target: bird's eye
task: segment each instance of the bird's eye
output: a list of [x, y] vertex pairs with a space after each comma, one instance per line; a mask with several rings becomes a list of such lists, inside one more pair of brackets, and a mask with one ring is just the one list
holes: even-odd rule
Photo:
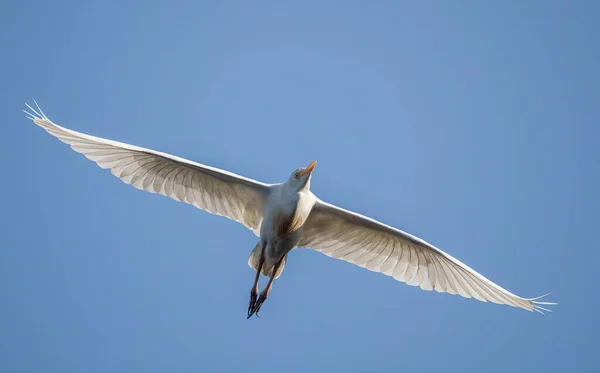
[[296, 172], [294, 175], [295, 180], [296, 179], [299, 179], [301, 175], [300, 172]]

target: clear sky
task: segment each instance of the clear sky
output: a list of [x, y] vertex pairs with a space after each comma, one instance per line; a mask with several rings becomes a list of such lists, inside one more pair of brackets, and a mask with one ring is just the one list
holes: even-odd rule
[[[419, 370], [425, 372], [589, 372], [598, 370], [599, 295], [597, 290], [599, 189], [600, 49], [599, 3], [590, 1], [398, 1], [206, 2], [6, 1], [0, 3], [0, 112], [2, 116], [0, 250], [0, 372], [363, 372]], [[379, 219], [431, 242], [509, 290], [528, 298], [552, 291], [549, 299], [561, 303], [550, 316], [419, 289], [307, 249], [293, 252], [259, 318], [245, 319], [253, 275], [246, 260], [257, 239], [237, 223], [126, 185], [26, 120], [21, 110], [34, 97], [53, 121], [79, 131], [170, 153], [268, 182], [283, 182], [294, 169], [318, 159], [311, 188], [322, 199]]]

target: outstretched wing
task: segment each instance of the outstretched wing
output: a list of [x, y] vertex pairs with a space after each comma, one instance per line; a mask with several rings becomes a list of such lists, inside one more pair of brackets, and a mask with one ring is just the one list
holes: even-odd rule
[[302, 239], [297, 246], [311, 248], [334, 258], [341, 259], [376, 272], [382, 273], [413, 286], [419, 286], [424, 290], [434, 290], [454, 294], [459, 294], [464, 297], [522, 308], [531, 311], [549, 311], [539, 305], [552, 305], [556, 303], [536, 301], [541, 297], [529, 299], [522, 298], [498, 286], [466, 265], [432, 245], [407, 233], [364, 216], [318, 200], [305, 223]]
[[63, 142], [69, 144], [71, 148], [97, 163], [101, 167], [109, 170], [124, 182], [142, 190], [167, 196], [175, 200], [190, 204], [208, 212], [234, 220], [246, 226], [258, 235], [263, 216], [264, 203], [269, 192], [269, 185], [222, 170], [204, 165], [168, 154], [127, 144], [91, 136], [62, 127], [49, 120], [37, 105], [37, 111], [27, 104], [32, 113], [25, 111], [33, 122]]

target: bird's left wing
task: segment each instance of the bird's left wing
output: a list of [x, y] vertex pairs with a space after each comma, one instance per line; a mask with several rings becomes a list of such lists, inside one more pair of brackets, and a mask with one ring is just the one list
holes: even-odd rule
[[49, 120], [38, 106], [36, 110], [27, 104], [32, 113], [25, 111], [33, 122], [63, 142], [69, 144], [71, 148], [97, 163], [101, 167], [109, 170], [124, 182], [142, 190], [167, 196], [175, 200], [190, 204], [213, 214], [227, 217], [244, 225], [258, 235], [263, 216], [264, 202], [269, 192], [269, 185], [222, 170], [204, 165], [168, 154], [127, 144], [91, 136], [62, 127]]
[[500, 287], [453, 257], [430, 244], [405, 232], [364, 216], [321, 201], [317, 200], [305, 224], [299, 246], [314, 249], [334, 258], [341, 259], [376, 272], [382, 273], [413, 286], [419, 286], [424, 290], [433, 290], [455, 294], [470, 298], [518, 307], [531, 311], [547, 310], [539, 305], [552, 305], [556, 303], [536, 301], [541, 297], [528, 299], [522, 298]]

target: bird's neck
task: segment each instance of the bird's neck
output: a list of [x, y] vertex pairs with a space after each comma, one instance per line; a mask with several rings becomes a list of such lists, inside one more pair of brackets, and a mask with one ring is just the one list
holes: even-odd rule
[[291, 212], [295, 210], [297, 205], [303, 202], [310, 200], [312, 195], [308, 183], [300, 187], [296, 185], [282, 184], [275, 194], [274, 198], [280, 206], [287, 206], [291, 208]]
[[310, 180], [311, 179], [307, 180], [305, 184], [301, 185], [285, 183], [280, 186], [282, 186], [281, 191], [284, 195], [291, 196], [297, 194], [305, 193], [310, 192]]

